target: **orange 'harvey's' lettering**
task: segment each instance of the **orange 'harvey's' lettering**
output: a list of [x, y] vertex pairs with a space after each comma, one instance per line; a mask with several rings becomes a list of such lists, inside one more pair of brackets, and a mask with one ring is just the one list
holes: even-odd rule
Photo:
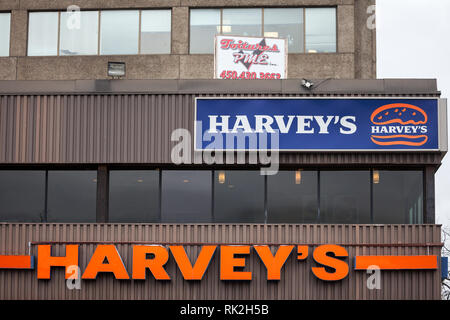
[[201, 280], [215, 252], [216, 246], [203, 246], [193, 267], [192, 266], [186, 253], [183, 246], [170, 246], [170, 249], [179, 268], [182, 273], [185, 280]]
[[[120, 256], [115, 246], [113, 245], [98, 245], [81, 279], [95, 279], [98, 273], [103, 272], [109, 272], [113, 273], [116, 279], [129, 279], [129, 276]], [[108, 261], [105, 264], [105, 258]]]
[[39, 279], [50, 279], [50, 268], [58, 266], [59, 267], [65, 267], [65, 278], [67, 279], [72, 275], [67, 272], [69, 266], [73, 265], [78, 266], [78, 245], [67, 245], [65, 249], [66, 249], [66, 256], [58, 256], [60, 257], [51, 256], [51, 245], [38, 245], [38, 254], [37, 277]]
[[340, 246], [336, 245], [321, 245], [314, 250], [313, 257], [316, 262], [322, 265], [335, 269], [334, 273], [326, 271], [325, 267], [313, 267], [312, 270], [313, 274], [318, 278], [322, 280], [329, 281], [336, 281], [344, 279], [348, 275], [349, 269], [348, 264], [343, 261], [329, 256], [328, 254], [331, 253], [336, 257], [348, 257], [348, 253], [346, 249]]
[[[155, 246], [137, 245], [133, 247], [133, 268], [132, 279], [146, 280], [146, 269], [148, 268], [151, 272], [156, 280], [170, 280], [170, 277], [165, 270], [164, 266], [167, 262], [169, 258], [169, 254], [167, 250], [162, 246]], [[154, 258], [146, 258], [151, 254]]]
[[[132, 279], [145, 280], [147, 268], [157, 280], [167, 280], [171, 279], [164, 266], [169, 261], [169, 248], [175, 261], [185, 280], [201, 280], [207, 270], [216, 250], [216, 245], [203, 245], [194, 263], [192, 264], [183, 246], [174, 245], [167, 248], [161, 245], [134, 245], [133, 249], [132, 264]], [[268, 245], [221, 245], [220, 250], [220, 280], [252, 280], [252, 271], [235, 270], [238, 268], [245, 268], [247, 260], [246, 255], [250, 255], [252, 246], [267, 270], [267, 280], [281, 280], [281, 270], [288, 259], [295, 246], [291, 245], [282, 245], [273, 253]], [[314, 250], [313, 255], [314, 261], [323, 266], [317, 267], [312, 267], [313, 274], [321, 280], [332, 281], [342, 280], [348, 275], [349, 267], [345, 261], [338, 259], [348, 257], [348, 253], [345, 248], [337, 245], [321, 245]], [[82, 279], [95, 279], [99, 273], [112, 273], [116, 279], [130, 279], [128, 272], [115, 245], [111, 244], [98, 245], [83, 273]], [[38, 279], [50, 279], [50, 267], [66, 267], [66, 280], [72, 275], [67, 273], [67, 268], [73, 265], [78, 266], [79, 245], [66, 245], [66, 256], [51, 256], [51, 245], [38, 245], [38, 262], [37, 275]], [[308, 256], [308, 245], [297, 245], [297, 261], [305, 260]], [[332, 273], [326, 267], [334, 269]]]

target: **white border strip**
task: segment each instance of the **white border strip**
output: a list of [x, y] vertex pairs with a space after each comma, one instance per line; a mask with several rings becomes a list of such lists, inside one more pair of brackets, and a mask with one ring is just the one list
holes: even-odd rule
[[[264, 151], [287, 152], [360, 152], [413, 152], [420, 152], [447, 151], [447, 116], [446, 99], [423, 97], [391, 97], [387, 96], [379, 97], [335, 97], [331, 96], [327, 97], [277, 97], [273, 96], [267, 97], [195, 97], [194, 116], [194, 151], [206, 151], [210, 152], [215, 151], [242, 152], [255, 152]], [[355, 99], [360, 100], [384, 99], [393, 100], [436, 100], [438, 107], [438, 149], [197, 149], [197, 100], [232, 100], [230, 99], [248, 100], [287, 99], [291, 100], [322, 99], [346, 99], [351, 100]]]

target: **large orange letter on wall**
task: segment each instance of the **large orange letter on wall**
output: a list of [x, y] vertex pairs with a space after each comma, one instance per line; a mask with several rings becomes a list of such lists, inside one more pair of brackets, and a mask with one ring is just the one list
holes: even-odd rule
[[[112, 272], [116, 279], [130, 279], [128, 274], [121, 258], [115, 246], [116, 245], [98, 245], [81, 279], [96, 279], [98, 272]], [[105, 257], [108, 263], [104, 263]]]
[[255, 245], [254, 247], [261, 259], [265, 266], [267, 270], [267, 280], [280, 280], [281, 276], [281, 269], [285, 263], [291, 252], [294, 246], [280, 246], [275, 255], [273, 256], [269, 247], [265, 245], [266, 246], [261, 246]]
[[[166, 264], [169, 258], [169, 253], [164, 247], [160, 246], [153, 246], [137, 245], [133, 247], [133, 269], [132, 278], [135, 279], [145, 280], [146, 276], [146, 268], [149, 268], [156, 280], [170, 280], [170, 277], [165, 270], [163, 266]], [[151, 259], [147, 259], [147, 254], [152, 254], [155, 256]]]
[[184, 246], [170, 246], [170, 249], [181, 272], [185, 280], [201, 280], [215, 252], [216, 246], [203, 246], [193, 267], [183, 247]]
[[59, 257], [55, 257], [51, 256], [51, 245], [38, 245], [38, 253], [37, 276], [38, 279], [50, 279], [50, 268], [57, 266], [61, 267], [64, 266], [65, 268], [65, 279], [68, 279], [72, 274], [68, 272], [68, 267], [72, 265], [78, 266], [78, 245], [67, 245], [65, 249], [66, 249], [66, 256]]
[[313, 267], [312, 271], [316, 277], [322, 280], [331, 281], [336, 281], [344, 279], [348, 275], [349, 269], [348, 264], [341, 260], [328, 256], [327, 253], [333, 253], [337, 257], [348, 257], [348, 253], [346, 249], [340, 246], [336, 245], [321, 245], [314, 250], [313, 257], [316, 262], [325, 266], [335, 269], [335, 272], [330, 273], [326, 271], [325, 267]]
[[245, 267], [245, 258], [234, 258], [235, 254], [244, 254], [248, 255], [250, 252], [250, 246], [221, 246], [220, 249], [221, 252], [220, 257], [220, 280], [251, 280], [252, 275], [251, 272], [239, 272], [234, 270], [235, 267]]

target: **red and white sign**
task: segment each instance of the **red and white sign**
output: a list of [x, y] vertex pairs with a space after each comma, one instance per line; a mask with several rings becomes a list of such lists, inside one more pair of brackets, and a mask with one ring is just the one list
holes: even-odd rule
[[215, 79], [263, 79], [268, 80], [287, 79], [287, 43], [286, 39], [271, 38], [263, 37], [250, 37], [228, 36], [221, 35], [215, 37]]

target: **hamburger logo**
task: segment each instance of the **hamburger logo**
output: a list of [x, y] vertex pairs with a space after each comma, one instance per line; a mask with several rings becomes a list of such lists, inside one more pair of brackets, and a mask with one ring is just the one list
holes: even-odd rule
[[382, 146], [402, 145], [411, 146], [422, 146], [427, 142], [428, 138], [427, 134], [428, 130], [427, 127], [428, 117], [425, 111], [418, 107], [413, 105], [402, 103], [395, 103], [382, 106], [376, 109], [371, 115], [370, 120], [372, 124], [371, 129], [371, 141], [376, 144]]

